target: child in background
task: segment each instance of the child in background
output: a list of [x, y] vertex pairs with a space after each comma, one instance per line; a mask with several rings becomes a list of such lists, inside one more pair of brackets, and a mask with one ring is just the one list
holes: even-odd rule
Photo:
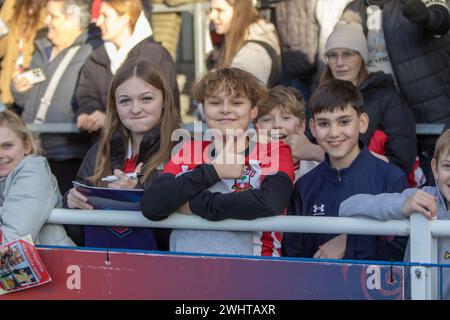
[[[286, 208], [293, 189], [292, 182], [294, 178], [293, 162], [289, 146], [283, 143], [254, 142], [255, 134], [251, 139], [247, 131], [251, 122], [256, 118], [258, 110], [257, 102], [266, 95], [266, 89], [254, 76], [247, 72], [236, 68], [223, 68], [209, 73], [193, 86], [193, 95], [196, 100], [204, 105], [205, 117], [209, 129], [207, 133], [214, 136], [213, 141], [189, 141], [183, 144], [178, 153], [173, 156], [158, 179], [147, 189], [141, 202], [141, 208], [144, 215], [151, 220], [163, 220], [177, 210], [183, 213], [192, 213], [206, 219], [214, 221], [230, 218], [246, 220], [282, 214]], [[173, 230], [170, 239], [170, 250], [180, 252], [212, 253], [266, 256], [280, 256], [281, 234], [273, 232], [253, 232], [182, 230]]]
[[[353, 217], [358, 216], [368, 217], [380, 220], [401, 219], [409, 218], [410, 214], [418, 212], [421, 213], [429, 219], [449, 220], [449, 216], [448, 211], [450, 207], [450, 188], [448, 183], [450, 176], [450, 130], [445, 130], [437, 140], [431, 166], [437, 186], [426, 186], [421, 189], [413, 188], [407, 189], [401, 193], [385, 193], [377, 195], [361, 194], [353, 196], [341, 203], [339, 211], [339, 216]], [[450, 237], [438, 237], [438, 263], [448, 264], [448, 249], [450, 246]], [[450, 268], [443, 268], [444, 296], [442, 299], [450, 299]]]
[[[171, 140], [171, 133], [179, 127], [180, 119], [177, 111], [172, 88], [159, 67], [142, 60], [127, 60], [118, 70], [114, 77], [110, 87], [107, 106], [105, 127], [100, 141], [92, 147], [85, 157], [77, 175], [77, 180], [85, 184], [113, 188], [129, 189], [148, 186], [158, 174], [158, 167], [170, 160], [170, 152], [174, 144]], [[154, 230], [149, 228], [111, 227], [88, 226], [84, 228], [84, 246], [151, 250], [168, 248], [168, 235], [166, 229], [158, 229], [156, 232], [158, 247], [156, 246]], [[73, 187], [67, 194], [65, 205], [70, 208], [93, 209], [84, 196]], [[142, 171], [143, 175], [139, 180], [129, 178], [125, 173], [138, 172]], [[113, 174], [119, 179], [110, 183], [102, 182], [101, 178]], [[83, 243], [82, 235], [78, 235], [79, 241]]]
[[61, 195], [55, 178], [52, 174], [46, 159], [39, 155], [39, 148], [25, 124], [13, 111], [5, 109], [4, 105], [0, 105], [0, 240], [0, 244], [4, 244], [25, 236], [31, 234], [33, 240], [36, 244], [69, 246], [75, 246], [62, 226], [45, 224], [53, 209], [61, 206]]
[[[256, 127], [260, 133], [269, 134], [272, 139], [276, 140], [280, 139], [287, 143], [291, 146], [294, 161], [295, 177], [295, 181], [320, 163], [308, 159], [316, 159], [322, 162], [324, 153], [320, 146], [311, 143], [304, 134], [306, 121], [305, 110], [305, 103], [302, 96], [295, 88], [291, 87], [276, 86], [268, 91], [268, 95], [258, 103], [258, 115], [255, 122]], [[266, 129], [265, 133], [262, 129]]]
[[[359, 143], [359, 136], [367, 130], [369, 120], [367, 114], [363, 113], [363, 101], [361, 93], [351, 82], [342, 80], [333, 79], [318, 87], [311, 97], [310, 104], [311, 115], [310, 128], [319, 145], [325, 150], [325, 161], [299, 179], [295, 185], [293, 207], [288, 214], [310, 216], [338, 216], [339, 204], [354, 194], [361, 193], [379, 194], [385, 192], [401, 192], [408, 186], [404, 173], [398, 168], [372, 155], [365, 146]], [[360, 235], [310, 234], [286, 233], [283, 240], [284, 254], [293, 257], [344, 259], [375, 260], [402, 260], [407, 240], [402, 238], [387, 239], [374, 236]]]

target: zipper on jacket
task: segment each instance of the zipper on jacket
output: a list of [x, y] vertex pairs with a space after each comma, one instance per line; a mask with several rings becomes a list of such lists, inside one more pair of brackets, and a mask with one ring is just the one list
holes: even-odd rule
[[342, 182], [342, 177], [341, 170], [337, 170], [337, 177], [339, 182]]

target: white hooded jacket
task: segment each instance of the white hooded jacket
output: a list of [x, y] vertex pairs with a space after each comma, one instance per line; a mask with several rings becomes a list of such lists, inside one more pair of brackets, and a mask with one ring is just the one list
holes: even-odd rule
[[55, 178], [52, 174], [46, 159], [39, 156], [26, 156], [9, 175], [0, 179], [0, 230], [2, 234], [1, 240], [1, 244], [5, 244], [14, 240], [30, 234], [35, 244], [69, 246], [76, 246], [73, 242], [67, 235], [62, 225], [44, 225], [52, 211], [56, 207], [61, 207], [61, 195]]

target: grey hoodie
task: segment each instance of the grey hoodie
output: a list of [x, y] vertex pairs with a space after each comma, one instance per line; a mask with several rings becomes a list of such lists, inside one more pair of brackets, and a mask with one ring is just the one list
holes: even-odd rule
[[[353, 196], [341, 203], [339, 211], [339, 216], [344, 217], [367, 217], [385, 221], [393, 219], [400, 220], [405, 219], [400, 212], [404, 201], [415, 193], [419, 189], [415, 188], [411, 188], [399, 193], [386, 193], [375, 195], [361, 194]], [[450, 212], [447, 210], [446, 201], [437, 187], [431, 187], [427, 186], [422, 188], [422, 190], [437, 198], [437, 220], [450, 220]], [[450, 251], [450, 237], [440, 237], [437, 242], [438, 250], [438, 263], [449, 264], [450, 260], [448, 256]], [[443, 299], [450, 299], [450, 268], [443, 268]], [[407, 249], [405, 259], [407, 262], [409, 259], [409, 249]]]

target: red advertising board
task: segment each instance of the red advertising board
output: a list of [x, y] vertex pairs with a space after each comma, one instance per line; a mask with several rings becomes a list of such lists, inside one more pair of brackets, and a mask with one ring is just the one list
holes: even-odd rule
[[131, 252], [113, 252], [42, 247], [38, 249], [41, 258], [52, 279], [49, 283], [30, 289], [3, 295], [0, 299], [155, 299], [185, 300], [270, 299], [276, 300], [309, 299], [404, 299], [403, 267], [370, 265], [322, 263], [280, 259], [248, 258], [216, 256], [183, 255]]

